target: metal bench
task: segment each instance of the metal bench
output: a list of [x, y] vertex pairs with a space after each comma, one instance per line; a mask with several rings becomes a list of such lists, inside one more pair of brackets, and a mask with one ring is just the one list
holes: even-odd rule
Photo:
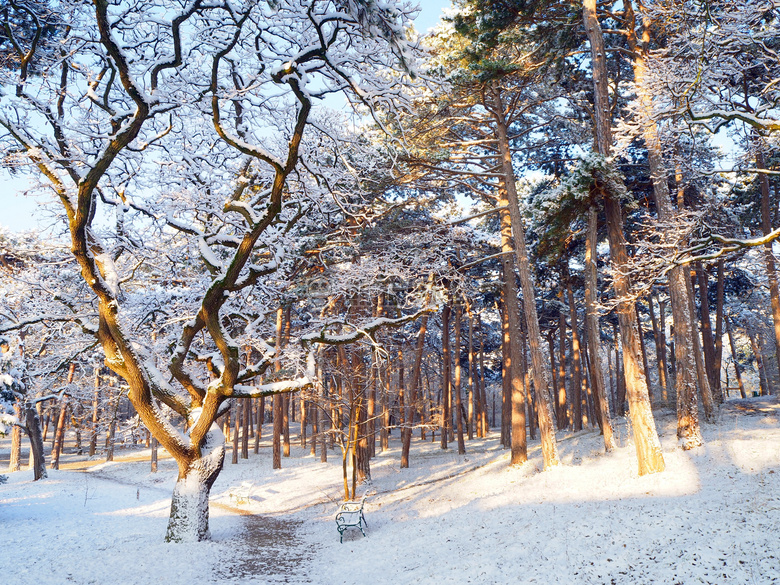
[[340, 542], [343, 543], [343, 534], [346, 529], [352, 527], [358, 528], [365, 538], [366, 535], [364, 529], [367, 524], [363, 511], [366, 498], [364, 494], [359, 502], [346, 502], [342, 503], [336, 515], [335, 519], [340, 536]]

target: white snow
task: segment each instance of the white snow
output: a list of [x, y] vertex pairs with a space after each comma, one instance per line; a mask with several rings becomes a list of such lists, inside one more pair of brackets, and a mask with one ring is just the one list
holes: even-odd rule
[[[440, 450], [438, 441], [422, 443], [415, 431], [410, 469], [399, 469], [398, 432], [394, 432], [389, 451], [372, 460], [372, 483], [358, 487], [358, 497], [368, 490], [366, 539], [356, 530], [347, 530], [340, 545], [334, 517], [343, 496], [340, 451], [330, 451], [326, 465], [293, 440], [292, 457], [283, 459], [283, 470], [271, 470], [268, 424], [265, 428], [260, 454], [225, 467], [211, 491], [211, 542], [182, 545], [162, 543], [177, 469], [171, 458], [161, 459], [159, 473], [149, 474], [148, 452], [137, 452], [137, 461], [118, 461], [81, 471], [50, 471], [50, 479], [33, 483], [31, 471], [15, 472], [0, 487], [0, 524], [5, 529], [0, 568], [7, 581], [18, 585], [77, 583], [153, 585], [282, 583], [326, 585], [559, 583], [564, 584], [766, 584], [780, 582], [780, 402], [771, 397], [731, 403], [721, 409], [716, 424], [703, 423], [704, 447], [685, 452], [676, 448], [675, 417], [670, 411], [657, 419], [667, 471], [638, 478], [635, 451], [625, 419], [616, 421], [618, 450], [605, 455], [597, 431], [558, 434], [562, 466], [544, 473], [538, 441], [531, 441], [529, 462], [521, 467], [508, 467], [509, 453], [499, 447], [495, 430], [488, 440], [467, 441], [467, 456]], [[8, 438], [0, 446], [7, 454]]]

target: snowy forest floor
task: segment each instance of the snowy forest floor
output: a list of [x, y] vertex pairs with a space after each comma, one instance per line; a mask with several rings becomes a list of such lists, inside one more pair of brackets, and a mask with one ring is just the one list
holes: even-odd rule
[[[116, 462], [85, 465], [74, 455], [65, 455], [63, 470], [49, 472], [49, 479], [33, 483], [31, 471], [12, 472], [0, 487], [1, 573], [6, 584], [190, 585], [195, 583], [352, 585], [461, 584], [749, 584], [780, 583], [780, 400], [769, 397], [729, 402], [720, 409], [715, 423], [702, 423], [705, 446], [686, 453], [677, 448], [674, 413], [662, 410], [656, 417], [667, 467], [666, 472], [638, 478], [635, 452], [626, 418], [616, 421], [619, 449], [606, 455], [598, 431], [558, 432], [561, 466], [543, 473], [539, 441], [531, 441], [528, 465], [510, 468], [508, 451], [500, 449], [496, 432], [485, 440], [466, 441], [467, 455], [458, 457], [456, 445], [443, 452], [437, 443], [413, 441], [410, 469], [399, 469], [400, 445], [395, 432], [389, 450], [372, 460], [372, 483], [358, 487], [359, 495], [368, 490], [366, 538], [350, 529], [340, 545], [333, 517], [343, 494], [340, 451], [331, 451], [326, 465], [295, 443], [281, 470], [271, 469], [269, 444], [264, 439], [260, 453], [233, 465], [228, 460], [211, 493], [211, 542], [188, 544], [163, 544], [176, 468], [171, 459], [161, 459], [158, 473], [149, 473], [148, 451], [118, 451]], [[8, 457], [8, 438], [0, 442], [0, 459]]]

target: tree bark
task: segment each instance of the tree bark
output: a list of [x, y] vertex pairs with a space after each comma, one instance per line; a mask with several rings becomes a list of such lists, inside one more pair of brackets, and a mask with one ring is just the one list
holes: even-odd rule
[[722, 404], [722, 392], [720, 388], [720, 378], [719, 371], [720, 367], [717, 361], [716, 351], [711, 324], [710, 312], [708, 296], [708, 276], [701, 263], [697, 262], [695, 265], [695, 269], [697, 277], [700, 299], [700, 314], [704, 354], [705, 368], [713, 399]]
[[212, 424], [199, 449], [203, 455], [187, 465], [184, 470], [180, 470], [178, 479], [174, 489], [166, 538], [166, 542], [195, 542], [209, 539], [208, 519], [209, 515], [209, 498], [210, 490], [224, 464], [225, 452], [225, 438], [217, 424]]
[[455, 362], [454, 383], [454, 390], [456, 402], [455, 413], [457, 433], [458, 455], [466, 454], [464, 438], [463, 418], [461, 415], [463, 407], [462, 402], [462, 391], [461, 386], [462, 376], [462, 372], [460, 356], [461, 351], [462, 315], [462, 305], [458, 302], [455, 307], [454, 344], [452, 355]]
[[26, 430], [30, 442], [32, 466], [34, 474], [34, 481], [45, 479], [47, 475], [44, 452], [44, 441], [42, 436], [39, 416], [35, 406], [27, 404], [25, 408]]
[[[775, 259], [772, 248], [774, 243], [770, 242], [765, 245], [765, 261], [769, 286], [774, 329], [775, 355], [778, 365], [778, 370], [780, 373], [780, 288], [778, 281]], [[768, 177], [766, 173], [760, 173], [759, 177], [761, 204], [761, 210], [762, 230], [764, 235], [768, 235], [772, 231], [770, 211], [770, 198]], [[766, 169], [763, 151], [759, 146], [756, 152], [756, 165], [758, 169]], [[771, 394], [771, 388], [767, 387], [767, 392]]]
[[524, 229], [516, 189], [516, 178], [513, 167], [503, 103], [497, 86], [493, 84], [493, 108], [491, 113], [496, 123], [496, 135], [501, 156], [501, 174], [500, 181], [503, 187], [499, 192], [505, 196], [508, 203], [516, 261], [523, 294], [523, 304], [531, 356], [534, 386], [537, 393], [537, 407], [544, 463], [544, 468], [548, 469], [559, 464], [556, 439], [549, 398], [549, 386], [544, 359], [536, 305], [534, 286], [531, 275], [531, 265], [526, 246]]
[[735, 345], [730, 320], [727, 316], [724, 319], [732, 356], [735, 371], [735, 375], [737, 380], [741, 398], [744, 399], [747, 397], [742, 378]]
[[588, 215], [588, 230], [586, 240], [585, 265], [585, 294], [586, 314], [585, 319], [587, 339], [591, 357], [589, 370], [591, 375], [591, 384], [598, 405], [600, 425], [603, 433], [605, 448], [607, 452], [611, 451], [615, 446], [608, 401], [600, 355], [601, 351], [600, 332], [597, 303], [598, 284], [597, 267], [597, 212], [595, 206], [590, 205]]
[[450, 380], [450, 361], [449, 357], [450, 347], [449, 318], [451, 309], [448, 303], [442, 309], [442, 353], [443, 357], [442, 388], [440, 431], [440, 443], [441, 449], [448, 449], [448, 425], [450, 417], [449, 410]]
[[[511, 448], [510, 465], [518, 465], [527, 462], [527, 443], [525, 406], [526, 398], [522, 369], [521, 347], [518, 337], [521, 329], [517, 293], [516, 278], [511, 254], [504, 254], [501, 258], [504, 282], [503, 291], [504, 309], [502, 323], [504, 346], [503, 362], [504, 384], [504, 399], [502, 413], [502, 435], [507, 441], [502, 444]], [[513, 252], [511, 218], [505, 209], [499, 212], [502, 252]], [[508, 204], [504, 189], [499, 189], [499, 206], [504, 207]]]
[[582, 360], [578, 327], [577, 311], [570, 277], [568, 272], [568, 268], [564, 263], [562, 270], [562, 277], [565, 282], [566, 289], [569, 308], [569, 317], [571, 322], [572, 340], [572, 395], [571, 399], [573, 410], [574, 431], [581, 431], [583, 428], [583, 411], [582, 404], [583, 400], [582, 387]]

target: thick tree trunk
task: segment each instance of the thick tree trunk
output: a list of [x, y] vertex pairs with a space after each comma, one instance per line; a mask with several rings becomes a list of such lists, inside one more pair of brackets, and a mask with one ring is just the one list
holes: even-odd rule
[[28, 404], [25, 408], [25, 416], [26, 430], [30, 443], [31, 452], [30, 453], [34, 475], [34, 481], [45, 479], [47, 475], [44, 452], [44, 442], [41, 431], [40, 418], [35, 407]]
[[206, 434], [200, 448], [201, 457], [187, 464], [180, 463], [179, 476], [174, 489], [168, 526], [165, 541], [170, 542], [195, 542], [209, 539], [209, 499], [210, 489], [223, 467], [225, 455], [225, 438], [217, 424], [213, 424]]
[[[511, 254], [504, 254], [501, 258], [504, 282], [503, 290], [504, 312], [502, 323], [504, 344], [504, 359], [503, 368], [505, 376], [504, 393], [504, 408], [501, 413], [506, 413], [510, 416], [502, 416], [502, 438], [506, 433], [506, 438], [511, 449], [511, 465], [518, 465], [527, 462], [527, 445], [525, 403], [526, 399], [524, 377], [522, 369], [522, 350], [519, 337], [521, 327], [520, 320], [516, 278]], [[505, 209], [499, 212], [502, 252], [514, 252], [512, 238], [512, 226], [509, 212]], [[505, 189], [499, 189], [499, 206], [506, 207], [508, 202]]]

